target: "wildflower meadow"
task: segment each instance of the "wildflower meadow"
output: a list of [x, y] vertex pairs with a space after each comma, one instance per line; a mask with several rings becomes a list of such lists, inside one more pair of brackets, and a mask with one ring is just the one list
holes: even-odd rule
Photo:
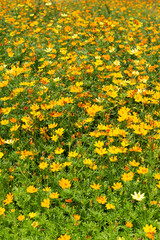
[[0, 239], [9, 240], [160, 240], [160, 0], [69, 0], [65, 1], [43, 0], [0, 0]]

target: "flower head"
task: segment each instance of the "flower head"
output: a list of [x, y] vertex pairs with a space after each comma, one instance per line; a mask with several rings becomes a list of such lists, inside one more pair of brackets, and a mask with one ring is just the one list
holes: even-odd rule
[[144, 192], [142, 195], [139, 191], [139, 193], [134, 192], [134, 196], [133, 194], [131, 194], [132, 198], [138, 201], [142, 201], [145, 197], [144, 196]]

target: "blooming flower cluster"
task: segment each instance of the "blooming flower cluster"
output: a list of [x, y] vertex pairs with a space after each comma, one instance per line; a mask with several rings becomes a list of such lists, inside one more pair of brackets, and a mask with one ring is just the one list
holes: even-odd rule
[[160, 239], [159, 225], [160, 213], [160, 170], [159, 163], [160, 153], [159, 149], [160, 143], [160, 78], [159, 69], [160, 37], [159, 33], [160, 19], [159, 0], [140, 0], [132, 1], [108, 0], [68, 1], [34, 0], [21, 1], [11, 0], [0, 0], [0, 159], [0, 222], [1, 226], [0, 239], [47, 239], [60, 240], [83, 239], [127, 239]]

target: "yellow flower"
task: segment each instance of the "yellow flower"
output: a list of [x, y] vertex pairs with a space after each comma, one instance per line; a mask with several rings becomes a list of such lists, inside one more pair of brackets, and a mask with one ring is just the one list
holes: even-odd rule
[[107, 154], [106, 148], [105, 148], [99, 147], [101, 148], [96, 148], [95, 151], [97, 153], [101, 156], [104, 156], [102, 155]]
[[92, 160], [88, 159], [86, 159], [82, 162], [87, 165], [92, 165]]
[[90, 187], [96, 190], [100, 189], [101, 186], [103, 186], [98, 183], [99, 184], [92, 183], [94, 184], [89, 186], [92, 186]]
[[20, 126], [16, 124], [14, 126], [10, 128], [11, 133], [12, 131], [16, 131]]
[[35, 220], [32, 224], [33, 227], [35, 228], [39, 226], [39, 223], [36, 221]]
[[115, 206], [112, 204], [108, 203], [107, 205], [106, 203], [106, 207], [109, 211], [109, 209], [115, 209]]
[[33, 212], [29, 213], [29, 215], [30, 219], [34, 218], [37, 214]]
[[70, 153], [69, 151], [68, 158], [70, 158], [78, 156], [78, 153], [76, 151], [71, 151]]
[[134, 159], [133, 161], [131, 161], [129, 162], [131, 166], [135, 166], [136, 167], [140, 165], [140, 163], [135, 161]]
[[59, 197], [59, 194], [56, 192], [54, 192], [49, 195], [49, 196], [51, 199], [55, 199]]
[[47, 187], [42, 190], [46, 192], [52, 191], [51, 190], [51, 188], [49, 187]]
[[55, 130], [56, 134], [60, 136], [62, 136], [64, 131], [64, 129], [62, 128], [57, 128], [59, 129]]
[[128, 172], [130, 173], [125, 173], [123, 174], [121, 179], [125, 182], [127, 181], [131, 181], [133, 179], [134, 173], [132, 172]]
[[62, 188], [63, 189], [70, 188], [71, 186], [71, 184], [69, 180], [67, 179], [62, 178], [59, 182], [59, 184]]
[[7, 125], [9, 122], [10, 121], [6, 119], [1, 121], [1, 125]]
[[5, 211], [5, 208], [1, 207], [0, 208], [0, 215], [3, 215]]
[[28, 187], [27, 190], [28, 193], [33, 193], [37, 192], [37, 188], [35, 188], [35, 187], [31, 185], [31, 186]]
[[158, 180], [160, 180], [160, 173], [156, 173], [155, 175], [154, 173], [154, 178]]
[[59, 124], [54, 123], [50, 124], [47, 126], [50, 128], [54, 128]]
[[6, 199], [3, 201], [5, 205], [7, 205], [11, 203], [12, 203], [13, 199], [13, 197], [14, 195], [10, 193], [6, 195]]
[[54, 172], [59, 171], [61, 168], [61, 163], [60, 165], [58, 161], [58, 163], [53, 162], [50, 167], [51, 167], [51, 171]]
[[58, 138], [58, 135], [52, 135], [51, 139], [55, 142], [57, 142]]
[[63, 167], [70, 166], [73, 164], [70, 162], [64, 162], [63, 165]]
[[25, 217], [24, 215], [20, 215], [20, 217], [19, 215], [17, 219], [20, 221], [22, 221], [26, 218]]
[[98, 148], [102, 148], [104, 144], [104, 142], [102, 141], [97, 141], [99, 142], [95, 142], [94, 146], [96, 146]]
[[117, 156], [113, 156], [108, 159], [112, 162], [116, 162], [117, 160]]
[[47, 168], [48, 164], [47, 162], [42, 162], [39, 164], [39, 168], [45, 170], [43, 169]]
[[64, 234], [66, 235], [62, 235], [56, 240], [70, 240], [71, 239], [70, 235], [68, 235]]
[[48, 198], [49, 199], [45, 199], [41, 202], [41, 206], [44, 207], [49, 208], [50, 203], [50, 199]]
[[75, 218], [73, 219], [77, 221], [80, 220], [80, 216], [77, 214], [72, 216]]
[[116, 182], [118, 183], [113, 183], [112, 189], [113, 188], [115, 190], [122, 188], [123, 186], [121, 182]]
[[140, 174], [146, 174], [148, 172], [148, 168], [140, 166], [138, 170], [136, 171]]
[[160, 180], [158, 185], [156, 185], [159, 189], [160, 187]]
[[1, 159], [4, 155], [4, 153], [2, 152], [0, 152], [0, 157]]
[[155, 235], [156, 231], [156, 227], [154, 227], [151, 225], [146, 224], [145, 228], [144, 226], [143, 229], [145, 233], [154, 233]]
[[64, 149], [63, 149], [59, 147], [58, 146], [55, 150], [55, 154], [60, 154], [64, 152]]

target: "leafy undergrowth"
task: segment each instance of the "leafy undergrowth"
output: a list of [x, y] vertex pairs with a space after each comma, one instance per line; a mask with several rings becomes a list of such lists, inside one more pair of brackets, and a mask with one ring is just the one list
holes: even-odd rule
[[58, 2], [42, 0], [8, 1], [0, 0], [0, 11], [0, 77], [0, 160], [0, 239], [44, 240], [82, 240], [86, 239], [103, 240], [131, 240], [160, 239], [160, 108], [159, 104], [160, 96], [160, 76], [159, 71], [160, 37], [159, 33], [160, 21], [160, 1], [130, 1], [110, 0], [62, 1]]

